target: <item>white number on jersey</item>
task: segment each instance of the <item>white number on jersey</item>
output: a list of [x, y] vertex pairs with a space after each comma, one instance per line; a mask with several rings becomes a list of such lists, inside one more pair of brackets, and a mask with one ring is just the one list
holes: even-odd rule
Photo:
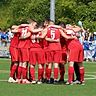
[[51, 30], [51, 39], [55, 39], [55, 30]]
[[[39, 43], [39, 41], [40, 40], [36, 39], [35, 40], [36, 35], [33, 35], [32, 34], [32, 38], [33, 38], [35, 38], [31, 40], [33, 41], [31, 42], [34, 43]], [[38, 34], [37, 37], [38, 36], [39, 36]]]
[[36, 42], [35, 37], [35, 35], [31, 35], [33, 36], [31, 37], [35, 39], [32, 39], [32, 43], [35, 43]]
[[21, 35], [22, 37], [26, 36], [27, 30], [28, 29], [23, 28], [22, 31]]

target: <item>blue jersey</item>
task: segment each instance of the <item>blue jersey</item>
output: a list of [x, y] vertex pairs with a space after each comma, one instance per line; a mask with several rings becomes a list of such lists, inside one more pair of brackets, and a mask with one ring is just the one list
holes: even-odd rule
[[1, 39], [3, 39], [7, 40], [8, 39], [8, 35], [7, 34], [3, 34], [2, 32], [1, 37]]
[[90, 46], [88, 41], [84, 40], [83, 44], [84, 50], [89, 50], [89, 46]]

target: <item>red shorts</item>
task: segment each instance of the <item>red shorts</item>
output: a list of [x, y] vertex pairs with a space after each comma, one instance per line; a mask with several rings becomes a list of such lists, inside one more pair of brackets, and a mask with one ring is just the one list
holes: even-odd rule
[[40, 64], [44, 64], [45, 63], [45, 59], [44, 50], [41, 48], [30, 48], [30, 55], [28, 56], [30, 56], [29, 60], [30, 64], [35, 65], [36, 65], [36, 63]]
[[84, 51], [82, 46], [77, 46], [79, 47], [70, 48], [69, 51], [69, 61], [76, 62], [83, 62], [84, 58]]
[[19, 61], [22, 62], [28, 62], [29, 60], [29, 48], [24, 48], [26, 49], [21, 48], [17, 49], [19, 50]]
[[49, 61], [52, 62], [57, 63], [61, 63], [62, 59], [62, 52], [58, 50], [57, 52], [57, 50], [55, 51], [56, 50], [48, 52], [50, 53], [50, 56]]
[[44, 49], [45, 59], [45, 63], [49, 63], [51, 59], [50, 58], [50, 51], [48, 49]]
[[9, 49], [11, 57], [11, 61], [14, 62], [20, 60], [18, 59], [19, 57], [18, 52], [18, 48], [12, 47], [9, 48]]

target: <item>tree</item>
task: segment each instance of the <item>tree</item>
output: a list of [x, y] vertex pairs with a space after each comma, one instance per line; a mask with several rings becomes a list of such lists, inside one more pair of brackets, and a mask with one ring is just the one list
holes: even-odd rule
[[[23, 23], [25, 22], [26, 23], [28, 18], [34, 19], [38, 21], [38, 22], [42, 22], [44, 19], [49, 17], [50, 15], [50, 0], [0, 0], [0, 27], [4, 28], [4, 29], [9, 27], [14, 24], [19, 24], [23, 22]], [[59, 23], [57, 22], [62, 21], [66, 23], [66, 24], [73, 23], [77, 24], [80, 19], [83, 23], [84, 28], [89, 28], [92, 32], [96, 30], [96, 0], [56, 0], [56, 10], [55, 8], [56, 14], [56, 23]]]

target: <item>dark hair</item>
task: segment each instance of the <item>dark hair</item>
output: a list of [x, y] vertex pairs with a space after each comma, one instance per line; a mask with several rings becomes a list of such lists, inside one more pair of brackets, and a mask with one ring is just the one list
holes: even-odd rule
[[38, 27], [44, 27], [44, 22], [40, 22], [38, 25], [40, 26]]
[[46, 18], [45, 21], [50, 22], [56, 23], [54, 21], [49, 18]]
[[27, 21], [29, 23], [34, 22], [38, 22], [34, 19], [29, 18]]
[[64, 22], [60, 22], [57, 24], [64, 28], [66, 28], [66, 24]]

